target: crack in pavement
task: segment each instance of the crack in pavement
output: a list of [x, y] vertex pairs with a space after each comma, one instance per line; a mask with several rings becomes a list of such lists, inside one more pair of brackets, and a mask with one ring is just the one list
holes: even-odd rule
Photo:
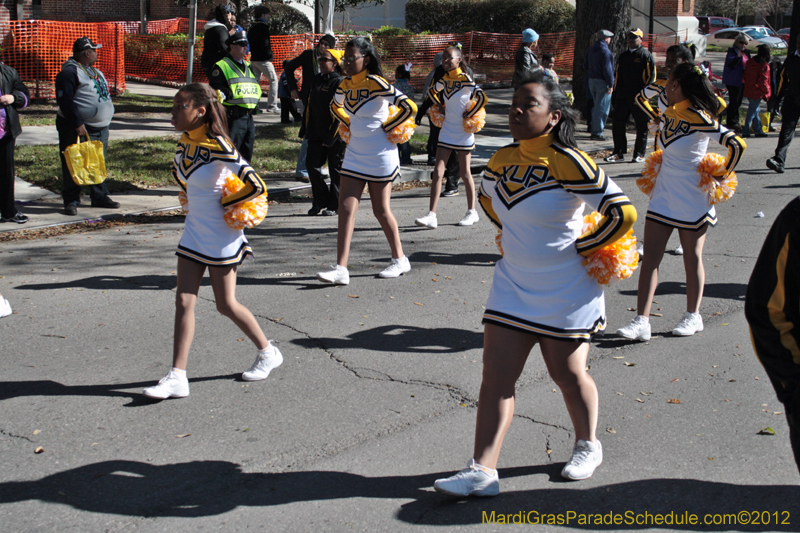
[[[457, 388], [451, 385], [422, 380], [412, 379], [405, 380], [396, 378], [384, 372], [373, 369], [355, 366], [338, 357], [321, 342], [310, 334], [280, 320], [264, 316], [260, 317], [287, 328], [303, 336], [315, 344], [333, 361], [340, 365], [359, 379], [370, 379], [380, 381], [385, 381], [410, 385], [418, 385], [444, 391], [454, 400], [465, 407], [475, 407], [477, 404], [477, 400], [470, 397], [464, 392]], [[372, 373], [378, 376], [363, 375], [366, 373]]]
[[32, 443], [34, 443], [34, 441], [29, 438], [29, 437], [21, 435], [14, 434], [6, 431], [4, 429], [0, 428], [0, 434], [10, 437], [15, 438], [19, 438], [24, 439]]
[[571, 433], [571, 429], [556, 424], [552, 424], [535, 420], [533, 417], [525, 415], [518, 414], [514, 414], [513, 416], [525, 419], [535, 424], [550, 427], [561, 430], [568, 432], [566, 433]]

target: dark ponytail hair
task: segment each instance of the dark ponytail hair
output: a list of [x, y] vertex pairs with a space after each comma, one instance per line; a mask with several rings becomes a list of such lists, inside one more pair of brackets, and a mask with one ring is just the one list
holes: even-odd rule
[[719, 114], [719, 101], [708, 78], [699, 67], [689, 63], [683, 63], [676, 66], [673, 70], [670, 77], [672, 81], [678, 81], [684, 96], [690, 100], [693, 106], [709, 113], [714, 117]]
[[366, 66], [367, 70], [370, 74], [383, 77], [383, 73], [378, 55], [373, 45], [369, 40], [362, 36], [359, 36], [349, 40], [345, 47], [350, 47], [356, 49], [364, 57], [369, 57], [370, 60]]
[[684, 62], [694, 63], [695, 58], [695, 54], [693, 50], [682, 44], [678, 44], [667, 47], [666, 54], [674, 54], [676, 60], [681, 60]]
[[561, 117], [559, 121], [551, 131], [555, 136], [558, 142], [568, 147], [578, 149], [577, 143], [575, 139], [575, 135], [578, 113], [572, 106], [566, 94], [557, 82], [551, 78], [544, 76], [543, 71], [540, 69], [532, 73], [528, 73], [523, 77], [517, 90], [523, 86], [531, 83], [538, 84], [543, 88], [548, 101], [549, 111], [561, 111]]
[[218, 101], [216, 91], [207, 84], [203, 83], [193, 83], [182, 86], [177, 93], [183, 94], [191, 100], [194, 108], [201, 107], [206, 107], [205, 119], [204, 122], [209, 125], [210, 132], [215, 136], [219, 136], [231, 142], [230, 136], [228, 132], [228, 127], [225, 109]]

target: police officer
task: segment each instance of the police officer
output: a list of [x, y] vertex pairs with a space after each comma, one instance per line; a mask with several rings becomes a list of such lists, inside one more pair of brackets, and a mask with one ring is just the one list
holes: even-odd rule
[[249, 63], [244, 60], [247, 51], [248, 41], [245, 31], [239, 31], [230, 36], [225, 43], [229, 48], [228, 55], [216, 63], [211, 74], [210, 85], [224, 94], [225, 98], [223, 105], [226, 109], [229, 132], [232, 141], [244, 159], [250, 162], [253, 154], [255, 131], [253, 116], [257, 111], [258, 103], [262, 93], [258, 80], [251, 68]]

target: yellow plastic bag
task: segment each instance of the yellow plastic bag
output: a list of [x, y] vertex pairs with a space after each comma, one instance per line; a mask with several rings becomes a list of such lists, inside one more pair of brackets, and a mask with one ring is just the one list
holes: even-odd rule
[[759, 114], [761, 120], [762, 126], [762, 132], [764, 133], [768, 133], [769, 131], [770, 117], [770, 113], [768, 112], [763, 112]]
[[84, 142], [80, 142], [80, 137], [77, 138], [78, 142], [67, 147], [63, 153], [69, 170], [74, 182], [80, 186], [101, 184], [104, 181], [107, 175], [102, 142], [98, 140]]

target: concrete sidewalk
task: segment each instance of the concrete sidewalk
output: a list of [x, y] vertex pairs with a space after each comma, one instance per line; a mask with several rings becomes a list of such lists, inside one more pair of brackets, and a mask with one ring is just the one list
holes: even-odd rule
[[[179, 207], [177, 186], [154, 189], [142, 189], [113, 194], [113, 198], [122, 204], [121, 209], [87, 208], [90, 202], [86, 199], [76, 216], [69, 216], [64, 214], [60, 195], [30, 184], [18, 178], [15, 187], [15, 197], [22, 210], [31, 220], [26, 225], [0, 224], [0, 232], [13, 231], [79, 222], [86, 220], [137, 214], [143, 212]], [[474, 177], [479, 174], [496, 150], [512, 141], [507, 125], [507, 113], [513, 93], [511, 88], [487, 89], [488, 98], [486, 126], [476, 137], [476, 148], [472, 155], [472, 170]], [[147, 122], [115, 118], [110, 125], [110, 142], [144, 137], [177, 135], [167, 115], [148, 118]], [[261, 175], [272, 198], [303, 192], [311, 192], [307, 180], [298, 179], [290, 172]], [[17, 141], [17, 145], [58, 145], [58, 137], [55, 126], [30, 126], [25, 128]], [[402, 167], [401, 181], [428, 181], [433, 168], [426, 164], [426, 155], [415, 155], [413, 164]], [[176, 92], [174, 88], [131, 82], [127, 82], [127, 90], [133, 93], [168, 98], [172, 98]], [[613, 144], [609, 130], [606, 136], [607, 140], [602, 142], [592, 141], [584, 128], [575, 135], [583, 151], [591, 153], [613, 149]], [[280, 116], [276, 114], [259, 114], [254, 118], [257, 125], [276, 124], [280, 123]], [[429, 134], [428, 125], [422, 125], [417, 128], [418, 133]], [[629, 144], [633, 143], [633, 136], [629, 134]], [[165, 167], [170, 163], [165, 161]]]

